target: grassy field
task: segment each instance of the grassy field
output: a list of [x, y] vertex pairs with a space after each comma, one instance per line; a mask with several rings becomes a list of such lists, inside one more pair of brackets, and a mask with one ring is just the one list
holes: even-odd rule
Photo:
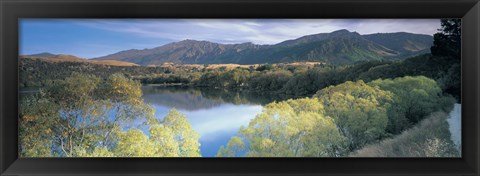
[[[255, 69], [265, 64], [248, 64], [244, 65], [238, 64], [182, 64], [168, 63], [164, 63], [164, 64], [156, 66], [157, 65], [149, 65], [149, 67], [163, 67], [184, 68], [205, 69], [215, 70], [213, 69], [220, 69], [222, 68], [227, 71], [232, 70], [238, 68], [247, 68], [245, 69], [251, 68]], [[310, 68], [314, 67], [316, 65], [323, 64], [325, 63], [319, 62], [295, 62], [291, 63], [286, 63], [270, 64], [275, 67], [280, 66], [302, 66]]]

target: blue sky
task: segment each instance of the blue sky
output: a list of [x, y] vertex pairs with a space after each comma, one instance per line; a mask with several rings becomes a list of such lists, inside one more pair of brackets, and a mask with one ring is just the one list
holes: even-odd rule
[[306, 35], [330, 32], [341, 29], [345, 29], [363, 34], [398, 32], [406, 32], [433, 35], [440, 26], [440, 19], [20, 19], [20, 55], [24, 55], [48, 52], [55, 54], [69, 54], [85, 58], [91, 58], [98, 57], [129, 49], [141, 49], [157, 47], [169, 43], [187, 39], [204, 40], [221, 43], [236, 43], [251, 42], [257, 44], [274, 44], [285, 40], [294, 39]]

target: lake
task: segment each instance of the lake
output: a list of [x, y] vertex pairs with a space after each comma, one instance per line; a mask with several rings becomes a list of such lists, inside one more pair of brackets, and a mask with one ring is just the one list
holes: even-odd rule
[[164, 117], [170, 109], [174, 108], [186, 116], [190, 122], [194, 130], [200, 134], [201, 154], [204, 157], [212, 157], [216, 155], [218, 150], [222, 145], [226, 145], [231, 137], [236, 135], [241, 126], [247, 126], [250, 120], [262, 111], [262, 104], [274, 101], [268, 98], [256, 95], [251, 95], [239, 92], [234, 92], [223, 90], [201, 89], [174, 87], [152, 86], [142, 86], [144, 101], [155, 107], [155, 116], [160, 119]]
[[[230, 138], [236, 135], [241, 126], [247, 126], [250, 120], [254, 118], [257, 114], [261, 113], [263, 105], [275, 100], [264, 95], [252, 94], [242, 92], [201, 88], [189, 88], [174, 86], [142, 86], [143, 96], [144, 102], [150, 104], [155, 110], [155, 117], [159, 119], [163, 119], [170, 109], [174, 108], [188, 118], [194, 130], [200, 134], [199, 141], [201, 145], [200, 149], [203, 157], [212, 157], [216, 155], [220, 146], [227, 144]], [[126, 130], [132, 127], [139, 128], [145, 132], [149, 132], [143, 124], [145, 119], [140, 119], [122, 126]], [[38, 88], [32, 88], [30, 89], [22, 89], [20, 92], [20, 98], [32, 95], [38, 92]]]
[[[161, 120], [165, 117], [169, 110], [173, 108], [180, 112], [187, 117], [194, 130], [200, 134], [200, 148], [202, 157], [214, 157], [221, 146], [225, 146], [228, 142], [230, 138], [236, 135], [241, 126], [247, 126], [250, 120], [254, 118], [257, 114], [261, 113], [263, 105], [280, 99], [263, 95], [217, 89], [197, 88], [189, 88], [174, 86], [142, 86], [143, 96], [144, 101], [152, 106], [155, 110], [155, 117]], [[461, 151], [461, 104], [455, 104], [447, 120], [452, 140], [459, 151]], [[135, 127], [139, 128], [145, 132], [149, 132], [143, 124], [145, 119], [140, 119], [123, 125], [125, 130], [131, 127]], [[32, 95], [38, 92], [38, 88], [24, 89], [20, 91], [20, 97]]]

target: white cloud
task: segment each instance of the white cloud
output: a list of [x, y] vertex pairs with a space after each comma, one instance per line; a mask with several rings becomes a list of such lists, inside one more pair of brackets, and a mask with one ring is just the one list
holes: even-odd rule
[[186, 39], [205, 40], [224, 43], [233, 43], [252, 42], [258, 44], [274, 44], [285, 40], [294, 39], [306, 35], [321, 33], [326, 33], [341, 29], [345, 29], [363, 34], [394, 32], [407, 32], [433, 35], [440, 26], [439, 20], [425, 19], [347, 19], [344, 20], [340, 19], [335, 20], [331, 19], [260, 19], [256, 20], [248, 19], [180, 19], [152, 20], [106, 20], [83, 20], [78, 22], [78, 24], [94, 28], [133, 35], [146, 38], [156, 38], [177, 41]]

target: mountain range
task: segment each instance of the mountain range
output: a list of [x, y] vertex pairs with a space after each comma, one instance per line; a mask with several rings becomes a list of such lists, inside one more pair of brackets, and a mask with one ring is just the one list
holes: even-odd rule
[[225, 64], [229, 63], [240, 64], [257, 64], [272, 63], [301, 62], [310, 61], [323, 62], [329, 64], [350, 64], [360, 61], [404, 59], [413, 56], [430, 52], [430, 48], [433, 43], [433, 37], [429, 35], [406, 33], [407, 32], [389, 33], [382, 33], [363, 35], [343, 29], [328, 33], [322, 33], [304, 36], [293, 40], [288, 40], [272, 45], [259, 45], [251, 43], [231, 44], [223, 44], [207, 41], [186, 40], [170, 43], [155, 48], [139, 50], [133, 49], [123, 51], [92, 59], [97, 61], [106, 60], [114, 60], [133, 63], [141, 65], [160, 65], [164, 63], [191, 64]]

